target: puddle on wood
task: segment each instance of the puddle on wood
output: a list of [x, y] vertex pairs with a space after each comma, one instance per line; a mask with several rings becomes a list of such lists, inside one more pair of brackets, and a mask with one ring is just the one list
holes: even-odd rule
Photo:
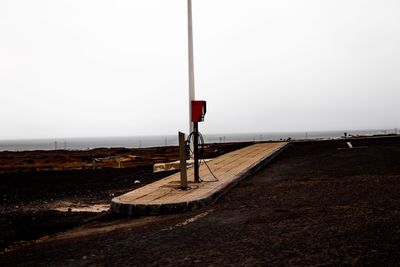
[[[179, 181], [172, 181], [167, 184], [160, 186], [162, 188], [171, 188], [179, 190], [181, 190], [181, 182]], [[199, 188], [199, 183], [195, 182], [188, 181], [187, 183], [188, 185], [188, 189], [186, 190], [197, 189]]]

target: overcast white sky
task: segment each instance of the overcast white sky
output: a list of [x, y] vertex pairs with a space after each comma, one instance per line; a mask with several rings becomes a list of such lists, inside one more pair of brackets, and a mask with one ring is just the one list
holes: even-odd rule
[[[196, 98], [208, 101], [208, 112], [200, 128], [203, 133], [267, 132], [388, 128], [399, 127], [400, 71], [400, 0], [331, 0], [274, 1], [262, 0], [193, 0], [194, 43]], [[179, 130], [188, 130], [187, 30], [186, 0], [73, 1], [47, 0], [1, 0], [0, 5], [0, 139], [145, 135], [174, 134]]]

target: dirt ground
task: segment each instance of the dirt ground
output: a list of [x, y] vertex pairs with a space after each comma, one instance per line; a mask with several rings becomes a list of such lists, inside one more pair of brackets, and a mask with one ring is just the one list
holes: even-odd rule
[[244, 181], [208, 208], [187, 214], [134, 218], [116, 218], [108, 214], [97, 217], [77, 228], [48, 238], [44, 238], [26, 246], [21, 246], [0, 255], [0, 262], [4, 266], [24, 265], [29, 266], [196, 266], [244, 266], [277, 265], [282, 266], [326, 265], [330, 266], [347, 265], [397, 266], [400, 259], [400, 137], [346, 140], [351, 142], [355, 149], [348, 149], [344, 140], [294, 143], [272, 162], [255, 174]]
[[[0, 250], [21, 243], [79, 226], [99, 216], [96, 206], [107, 210], [112, 198], [169, 175], [177, 171], [172, 171], [153, 173], [153, 167], [155, 163], [175, 161], [179, 158], [178, 146], [136, 149], [114, 148], [109, 149], [105, 148], [77, 151], [67, 151], [63, 150], [49, 151], [0, 152]], [[212, 158], [250, 144], [251, 143], [225, 143], [223, 144], [209, 144], [204, 147], [204, 158]], [[124, 162], [120, 169], [115, 159], [126, 158], [130, 155], [134, 155], [129, 162]], [[73, 212], [78, 209], [86, 209], [90, 212]], [[100, 163], [93, 161], [100, 158], [104, 159]], [[64, 212], [70, 208], [72, 212]]]

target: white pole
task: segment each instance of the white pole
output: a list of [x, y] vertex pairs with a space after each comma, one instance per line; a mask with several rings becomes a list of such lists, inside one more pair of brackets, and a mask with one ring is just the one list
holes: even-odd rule
[[192, 18], [192, 4], [191, 0], [187, 0], [188, 14], [188, 49], [189, 71], [189, 129], [189, 133], [193, 132], [193, 124], [191, 121], [191, 116], [192, 112], [191, 103], [192, 100], [195, 100], [195, 92], [194, 71], [194, 67], [193, 46], [193, 39]]

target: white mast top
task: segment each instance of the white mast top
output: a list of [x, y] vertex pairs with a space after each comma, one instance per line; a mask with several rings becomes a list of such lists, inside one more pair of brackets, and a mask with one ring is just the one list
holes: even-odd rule
[[194, 67], [193, 46], [193, 39], [192, 18], [192, 4], [191, 0], [187, 0], [188, 14], [188, 48], [189, 70], [189, 128], [190, 134], [193, 130], [193, 124], [191, 121], [191, 116], [192, 112], [191, 103], [192, 100], [195, 100], [195, 93], [194, 72]]

